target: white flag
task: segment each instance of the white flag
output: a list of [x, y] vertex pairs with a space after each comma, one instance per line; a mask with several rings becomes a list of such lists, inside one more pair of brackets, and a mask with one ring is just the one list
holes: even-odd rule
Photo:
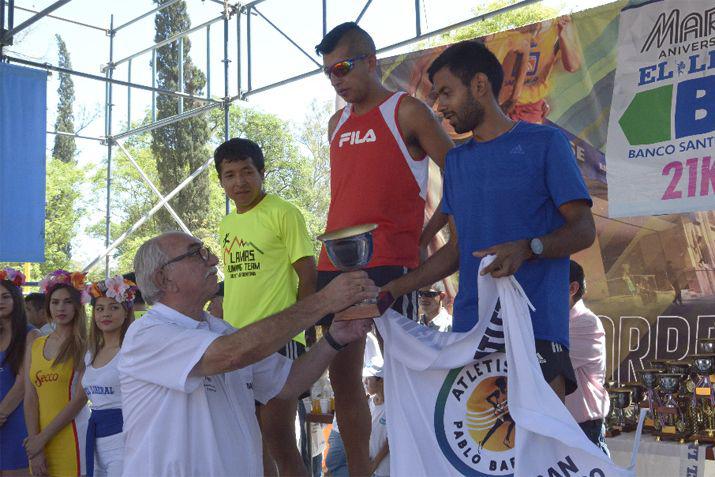
[[[570, 477], [635, 477], [635, 459], [628, 469], [619, 468], [594, 444], [588, 439], [566, 408], [544, 380], [537, 360], [528, 299], [514, 277], [496, 279], [479, 276], [479, 322], [467, 333], [442, 333], [420, 325], [391, 310], [375, 321], [385, 342], [385, 400], [390, 452], [390, 470], [392, 475], [409, 477], [463, 475], [494, 477], [499, 476]], [[491, 263], [493, 256], [482, 260], [479, 270]], [[506, 353], [494, 351], [501, 343], [506, 345]], [[640, 425], [634, 450], [634, 457], [640, 437]]]

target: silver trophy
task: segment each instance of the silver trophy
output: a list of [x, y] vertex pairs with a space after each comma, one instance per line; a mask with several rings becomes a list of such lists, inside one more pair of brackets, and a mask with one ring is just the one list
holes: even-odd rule
[[715, 353], [715, 339], [711, 338], [707, 338], [698, 340], [699, 348], [699, 353]]
[[[360, 270], [369, 263], [373, 253], [373, 245], [372, 232], [377, 228], [377, 224], [364, 224], [337, 230], [320, 235], [318, 239], [324, 244], [328, 257], [337, 269], [344, 272]], [[376, 299], [368, 299], [335, 314], [335, 320], [345, 320], [375, 318], [381, 315]]]

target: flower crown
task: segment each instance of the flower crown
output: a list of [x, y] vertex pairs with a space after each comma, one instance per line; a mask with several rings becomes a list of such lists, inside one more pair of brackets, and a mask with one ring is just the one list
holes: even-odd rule
[[95, 298], [105, 297], [112, 298], [118, 302], [132, 306], [135, 299], [138, 288], [133, 281], [125, 279], [120, 275], [97, 282], [95, 282], [88, 286], [88, 291], [91, 296]]
[[3, 269], [0, 269], [0, 280], [4, 280], [12, 282], [16, 287], [22, 287], [26, 282], [26, 278], [24, 274], [20, 271], [12, 268], [7, 268]]
[[82, 272], [70, 272], [60, 269], [52, 272], [48, 275], [40, 282], [39, 287], [42, 293], [48, 297], [58, 285], [66, 285], [74, 288], [81, 293], [81, 303], [86, 304], [90, 302], [91, 298], [87, 290], [87, 287], [85, 281], [86, 273]]

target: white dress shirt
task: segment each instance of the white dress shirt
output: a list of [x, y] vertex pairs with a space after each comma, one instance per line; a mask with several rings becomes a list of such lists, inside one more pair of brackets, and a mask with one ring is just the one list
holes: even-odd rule
[[194, 376], [191, 372], [211, 343], [219, 336], [237, 331], [226, 322], [205, 314], [205, 321], [196, 321], [160, 303], [129, 327], [120, 352], [119, 369], [123, 404], [125, 441], [124, 476], [232, 476], [236, 475], [259, 476], [263, 474], [261, 436], [255, 414], [255, 400], [265, 403], [279, 393], [285, 383], [291, 368], [291, 360], [276, 354], [249, 366], [232, 372], [210, 376]]

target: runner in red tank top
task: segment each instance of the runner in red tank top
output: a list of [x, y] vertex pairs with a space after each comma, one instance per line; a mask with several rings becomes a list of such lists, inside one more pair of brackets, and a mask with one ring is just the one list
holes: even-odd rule
[[[353, 22], [339, 25], [326, 35], [315, 50], [323, 56], [324, 70], [336, 92], [348, 104], [330, 119], [329, 126], [331, 170], [331, 200], [326, 231], [367, 223], [375, 223], [379, 225], [374, 234], [374, 255], [366, 270], [376, 285], [381, 286], [419, 265], [419, 238], [423, 227], [429, 156], [442, 168], [446, 154], [453, 144], [434, 116], [432, 110], [420, 101], [406, 94], [389, 91], [381, 83], [378, 74], [375, 45], [371, 37]], [[354, 342], [337, 355], [330, 367], [330, 376], [336, 399], [336, 413], [348, 460], [349, 474], [357, 476], [372, 475], [374, 469], [370, 462], [368, 446], [371, 422], [362, 382], [364, 342]], [[323, 250], [318, 265], [318, 290], [338, 275]], [[417, 296], [403, 296], [392, 306], [404, 315], [416, 317]], [[320, 324], [327, 325], [331, 317], [327, 317]]]

